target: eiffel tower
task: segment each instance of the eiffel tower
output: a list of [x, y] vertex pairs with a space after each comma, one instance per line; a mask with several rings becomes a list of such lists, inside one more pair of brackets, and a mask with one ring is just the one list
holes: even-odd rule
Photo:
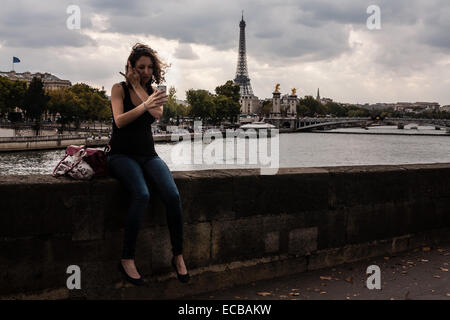
[[242, 19], [239, 24], [240, 28], [239, 47], [239, 51], [238, 60], [235, 79], [234, 80], [235, 84], [240, 85], [240, 93], [241, 97], [254, 97], [248, 73], [247, 61], [246, 56], [246, 51], [245, 30], [246, 24], [243, 18], [243, 12], [242, 14]]

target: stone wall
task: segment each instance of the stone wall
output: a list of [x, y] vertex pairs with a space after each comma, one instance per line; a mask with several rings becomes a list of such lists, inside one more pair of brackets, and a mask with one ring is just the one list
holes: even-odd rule
[[[149, 279], [150, 287], [136, 288], [124, 283], [117, 269], [122, 244], [123, 222], [128, 203], [126, 191], [112, 177], [86, 182], [42, 175], [26, 176], [2, 176], [0, 184], [0, 296], [4, 298], [123, 298], [157, 299], [162, 298], [174, 298], [268, 278], [272, 278], [385, 254], [392, 254], [424, 245], [431, 245], [450, 240], [450, 164], [302, 168], [282, 168], [275, 176], [260, 176], [258, 170], [216, 170], [185, 172], [173, 172], [182, 200], [184, 215], [185, 260], [193, 279], [186, 286], [178, 282], [170, 266], [171, 250], [164, 208], [155, 189], [150, 185], [150, 207], [142, 225], [138, 240], [136, 263], [141, 273]], [[72, 264], [81, 267], [82, 290], [68, 290], [66, 268]]]

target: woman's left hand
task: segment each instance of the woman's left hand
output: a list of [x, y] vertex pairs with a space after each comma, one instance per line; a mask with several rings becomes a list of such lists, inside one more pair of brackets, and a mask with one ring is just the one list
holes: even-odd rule
[[131, 65], [129, 61], [128, 60], [127, 69], [127, 73], [126, 75], [121, 72], [119, 73], [124, 76], [129, 83], [135, 88], [140, 85], [140, 77], [138, 73]]

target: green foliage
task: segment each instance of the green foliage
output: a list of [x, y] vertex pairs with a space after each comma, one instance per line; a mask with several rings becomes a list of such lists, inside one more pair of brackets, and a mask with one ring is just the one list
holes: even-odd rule
[[345, 117], [347, 116], [347, 112], [346, 108], [337, 103], [333, 102], [329, 102], [331, 103], [326, 104], [327, 114], [329, 114], [338, 117]]
[[80, 100], [75, 93], [68, 89], [61, 89], [55, 90], [49, 92], [50, 97], [49, 106], [49, 112], [56, 115], [59, 112], [60, 118], [59, 122], [64, 126], [72, 122], [75, 122], [77, 118], [79, 118], [81, 112], [80, 105]]
[[111, 117], [111, 113], [110, 102], [106, 96], [105, 91], [94, 88], [84, 83], [72, 85], [72, 87], [68, 89], [78, 98], [79, 108], [80, 109], [78, 115], [81, 120], [103, 120], [107, 119]]
[[202, 120], [209, 121], [216, 124], [221, 122], [228, 118], [230, 122], [236, 122], [240, 112], [240, 87], [232, 82], [234, 81], [228, 80], [224, 85], [218, 86], [215, 90], [216, 94], [214, 95], [205, 90], [188, 90], [186, 93], [187, 100], [190, 106], [188, 109], [189, 116], [194, 117], [201, 118]]
[[299, 99], [299, 104], [298, 102], [297, 110], [300, 110], [304, 115], [305, 116], [314, 117], [312, 116], [322, 115], [326, 114], [326, 108], [318, 101], [313, 97], [311, 96], [306, 96], [303, 98]]
[[236, 122], [240, 112], [240, 86], [235, 84], [232, 80], [228, 80], [224, 85], [218, 86], [215, 90], [216, 94], [215, 98], [216, 110], [215, 120], [220, 123], [223, 119], [228, 118], [232, 122]]
[[91, 121], [105, 120], [111, 118], [111, 112], [110, 103], [104, 91], [93, 88], [86, 84], [75, 84], [73, 87], [49, 91], [50, 100], [48, 106], [48, 111], [54, 115], [59, 114], [60, 116], [59, 122], [61, 123], [63, 127], [73, 122], [78, 127], [82, 120]]
[[206, 90], [195, 90], [191, 89], [186, 92], [186, 97], [189, 104], [190, 105], [189, 114], [192, 117], [198, 117], [205, 120], [213, 118], [215, 111], [215, 107], [213, 99], [213, 95]]
[[26, 118], [39, 122], [41, 118], [42, 114], [46, 109], [47, 104], [49, 100], [49, 96], [45, 93], [42, 80], [34, 76], [25, 94], [23, 108]]
[[164, 105], [163, 110], [163, 114], [161, 118], [161, 122], [164, 123], [169, 123], [171, 118], [172, 119], [177, 119], [177, 125], [179, 122], [180, 117], [182, 118], [187, 115], [187, 111], [186, 107], [181, 104], [177, 103], [176, 94], [176, 90], [174, 87], [170, 87], [169, 90], [168, 98], [168, 102]]
[[259, 116], [262, 117], [269, 117], [273, 107], [273, 105], [272, 101], [264, 101], [261, 108], [258, 113]]
[[0, 113], [3, 114], [10, 112], [16, 107], [22, 107], [24, 98], [27, 91], [27, 87], [26, 82], [22, 81], [13, 81], [5, 77], [0, 77]]

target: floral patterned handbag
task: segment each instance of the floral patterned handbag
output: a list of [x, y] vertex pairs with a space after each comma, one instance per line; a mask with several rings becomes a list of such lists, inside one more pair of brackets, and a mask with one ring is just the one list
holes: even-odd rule
[[53, 176], [55, 177], [67, 175], [75, 179], [80, 180], [89, 180], [93, 177], [95, 172], [89, 164], [83, 159], [87, 153], [85, 149], [82, 148], [72, 155], [70, 155], [67, 151], [63, 159], [57, 164], [52, 173]]
[[66, 154], [72, 155], [76, 154], [80, 150], [85, 150], [86, 152], [83, 158], [84, 161], [91, 166], [94, 171], [94, 175], [93, 178], [103, 177], [108, 176], [107, 162], [106, 155], [110, 150], [110, 146], [108, 145], [102, 150], [98, 148], [88, 148], [85, 146], [81, 146], [71, 145], [66, 148]]

